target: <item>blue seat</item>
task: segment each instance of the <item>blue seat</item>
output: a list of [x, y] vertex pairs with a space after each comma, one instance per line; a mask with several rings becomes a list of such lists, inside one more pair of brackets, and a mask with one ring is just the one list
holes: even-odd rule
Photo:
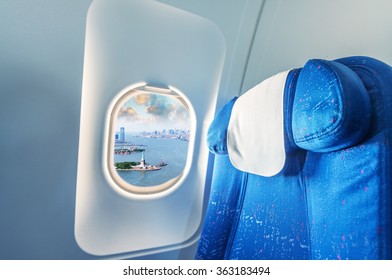
[[[391, 259], [392, 179], [391, 173], [392, 161], [392, 68], [384, 63], [373, 58], [356, 56], [330, 61], [314, 59], [307, 62], [303, 68], [290, 70], [285, 78], [283, 97], [283, 138], [285, 156], [282, 167], [272, 174], [263, 175], [257, 167], [265, 161], [263, 151], [269, 152], [269, 147], [260, 147], [251, 134], [264, 135], [263, 127], [255, 127], [243, 130], [237, 123], [237, 132], [230, 132], [236, 125], [233, 116], [235, 108], [248, 93], [230, 100], [215, 117], [208, 134], [208, 146], [215, 157], [211, 191], [203, 229], [195, 259]], [[252, 164], [243, 168], [232, 153], [252, 158]], [[248, 135], [238, 136], [238, 142], [227, 139], [232, 134], [241, 134], [242, 130]], [[255, 119], [259, 118], [258, 104], [254, 104]], [[242, 118], [240, 109], [234, 118]], [[248, 155], [254, 149], [254, 155]]]

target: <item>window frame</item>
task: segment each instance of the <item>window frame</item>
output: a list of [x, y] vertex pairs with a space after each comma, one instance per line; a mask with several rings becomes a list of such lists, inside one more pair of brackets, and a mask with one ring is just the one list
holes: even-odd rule
[[[117, 192], [119, 190], [124, 191], [128, 194], [147, 195], [162, 193], [168, 190], [174, 191], [188, 175], [193, 157], [193, 153], [196, 134], [196, 114], [190, 101], [182, 92], [175, 88], [170, 86], [167, 87], [155, 86], [140, 83], [125, 89], [115, 98], [112, 104], [109, 108], [109, 124], [108, 135], [106, 135], [107, 143], [107, 152], [103, 154], [106, 155], [105, 168], [112, 184], [115, 188]], [[179, 175], [160, 184], [146, 187], [134, 185], [125, 181], [118, 173], [118, 172], [114, 166], [114, 155], [113, 150], [115, 143], [116, 122], [118, 117], [118, 114], [122, 105], [134, 95], [138, 95], [139, 94], [154, 94], [171, 96], [177, 98], [181, 103], [189, 112], [190, 126], [190, 134], [185, 165], [182, 171]]]

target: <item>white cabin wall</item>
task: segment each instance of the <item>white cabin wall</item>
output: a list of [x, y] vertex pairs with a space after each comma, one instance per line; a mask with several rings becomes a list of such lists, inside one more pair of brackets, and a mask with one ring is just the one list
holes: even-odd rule
[[91, 0], [68, 0], [64, 1], [42, 0], [0, 0], [0, 180], [0, 259], [81, 259], [90, 257], [77, 246], [74, 236], [74, 218], [80, 107], [86, 13]]
[[285, 70], [303, 66], [307, 60], [314, 58], [328, 59], [330, 60], [342, 57], [358, 55], [374, 57], [392, 65], [392, 18], [390, 14], [392, 10], [392, 1], [386, 0], [376, 0], [372, 1], [364, 0], [332, 0], [328, 1], [318, 0], [266, 0], [260, 19], [241, 91], [243, 93], [270, 76]]
[[265, 2], [264, 0], [205, 0], [190, 1], [176, 0], [157, 0], [163, 2], [199, 15], [213, 21], [221, 30], [225, 37], [227, 50], [225, 64], [223, 71], [222, 76], [217, 103], [217, 108], [221, 107], [232, 97], [240, 94], [244, 77], [245, 69], [247, 65], [259, 18]]

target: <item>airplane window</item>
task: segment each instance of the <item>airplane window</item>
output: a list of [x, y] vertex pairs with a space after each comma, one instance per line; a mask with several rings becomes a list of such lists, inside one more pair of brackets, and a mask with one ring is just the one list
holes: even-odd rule
[[193, 132], [191, 131], [192, 123], [189, 103], [177, 92], [172, 89], [148, 86], [141, 86], [128, 91], [118, 100], [113, 109], [111, 116], [111, 138], [108, 151], [109, 155], [109, 172], [114, 180], [121, 188], [134, 193], [155, 193], [169, 188], [179, 181], [183, 175], [187, 160], [189, 144]]

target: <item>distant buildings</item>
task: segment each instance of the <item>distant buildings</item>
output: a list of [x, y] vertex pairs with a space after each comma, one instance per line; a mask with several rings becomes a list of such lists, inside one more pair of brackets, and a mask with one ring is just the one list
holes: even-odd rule
[[118, 144], [124, 144], [125, 142], [125, 129], [124, 127], [120, 127], [120, 132], [116, 132], [115, 135], [115, 143]]
[[[147, 138], [164, 139], [177, 139], [185, 141], [189, 141], [190, 137], [190, 130], [180, 129], [164, 129], [161, 131], [156, 130], [152, 131], [144, 131], [140, 133], [139, 137]], [[120, 131], [115, 133], [115, 144], [119, 145], [123, 144], [127, 145], [128, 142], [126, 142], [125, 135], [125, 129], [124, 127], [120, 127]]]
[[119, 140], [121, 143], [125, 143], [125, 129], [126, 128], [122, 127], [120, 129], [120, 135]]
[[190, 135], [190, 130], [178, 129], [164, 129], [161, 131], [156, 131], [158, 130], [152, 131], [146, 131], [142, 132], [140, 136], [146, 138], [168, 139], [177, 139], [187, 141], [189, 141]]

